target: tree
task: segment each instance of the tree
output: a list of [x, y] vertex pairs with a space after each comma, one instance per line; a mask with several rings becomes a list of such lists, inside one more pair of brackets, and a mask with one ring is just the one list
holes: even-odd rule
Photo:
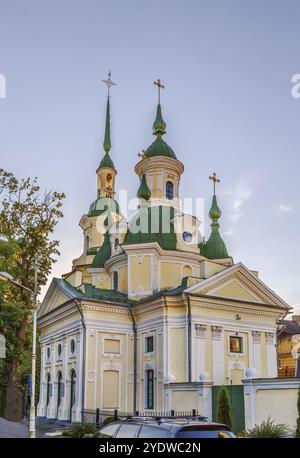
[[232, 410], [230, 401], [228, 393], [228, 391], [226, 387], [222, 387], [219, 393], [218, 399], [218, 403], [217, 418], [218, 422], [228, 425], [232, 430]]
[[297, 403], [297, 407], [298, 415], [296, 427], [296, 435], [295, 433], [296, 438], [300, 438], [300, 387], [298, 391]]
[[[32, 179], [28, 178], [19, 180], [11, 173], [0, 169], [0, 195], [1, 199], [0, 214], [0, 271], [7, 271], [19, 282], [30, 289], [34, 289], [34, 268], [35, 258], [38, 257], [39, 264], [38, 281], [39, 287], [45, 284], [48, 276], [59, 252], [58, 249], [59, 241], [51, 239], [55, 226], [63, 215], [61, 210], [64, 194], [53, 191], [41, 194], [41, 190], [36, 178]], [[5, 414], [6, 418], [15, 421], [20, 420], [20, 393], [25, 390], [30, 370], [30, 363], [32, 299], [27, 292], [5, 282], [0, 282], [0, 329], [6, 337], [7, 343], [7, 358], [1, 361], [0, 370], [0, 384], [6, 387]]]

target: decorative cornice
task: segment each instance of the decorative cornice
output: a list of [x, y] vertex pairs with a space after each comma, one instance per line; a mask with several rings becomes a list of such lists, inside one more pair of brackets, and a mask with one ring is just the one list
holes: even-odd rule
[[224, 329], [220, 326], [217, 326], [213, 325], [212, 327], [211, 325], [212, 335], [212, 339], [215, 340], [221, 340], [222, 333], [222, 329]]
[[[241, 313], [242, 310], [245, 313], [253, 315], [268, 316], [277, 316], [281, 313], [279, 311], [275, 311], [259, 310], [256, 308], [249, 308], [249, 306], [245, 307], [242, 303], [240, 306], [226, 305], [223, 303], [213, 303], [197, 301], [193, 299], [190, 301], [190, 305], [195, 307], [204, 308], [215, 310], [221, 310], [225, 311]], [[257, 306], [264, 306], [258, 303]], [[230, 302], [230, 299], [227, 300]]]
[[260, 344], [261, 342], [261, 332], [257, 331], [252, 331], [252, 335], [253, 343], [256, 344]]
[[196, 332], [196, 336], [202, 338], [202, 339], [205, 338], [206, 328], [207, 330], [207, 325], [203, 324], [197, 324], [196, 322], [195, 326]]

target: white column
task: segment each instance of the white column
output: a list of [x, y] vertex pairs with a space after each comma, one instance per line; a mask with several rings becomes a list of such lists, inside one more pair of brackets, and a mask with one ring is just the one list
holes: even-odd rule
[[261, 352], [262, 354], [261, 345], [261, 332], [257, 331], [252, 331], [252, 339], [253, 359], [253, 368], [255, 368], [257, 372], [257, 376], [261, 378]]
[[51, 376], [50, 383], [50, 400], [47, 409], [47, 418], [56, 418], [57, 416], [57, 407], [56, 403], [57, 395], [56, 371], [55, 364], [55, 346], [53, 340], [50, 346], [51, 355], [50, 356], [51, 361], [50, 372]]
[[69, 419], [68, 408], [68, 391], [69, 386], [68, 379], [68, 355], [67, 338], [65, 335], [63, 341], [62, 345], [63, 363], [62, 373], [63, 379], [62, 378], [63, 386], [63, 393], [58, 413], [58, 418], [61, 420], [67, 420]]
[[[72, 422], [81, 422], [81, 411], [85, 408], [82, 405], [82, 393], [83, 385], [85, 382], [83, 379], [82, 367], [83, 369], [82, 362], [84, 357], [83, 354], [83, 329], [82, 327], [76, 336], [76, 375], [75, 398], [75, 403], [72, 409]], [[96, 368], [96, 379], [100, 376], [98, 364]]]
[[277, 365], [277, 356], [275, 342], [275, 334], [267, 331], [266, 335], [266, 339], [267, 359], [267, 376], [270, 378], [276, 377], [278, 376]]
[[212, 418], [212, 390], [213, 382], [211, 381], [204, 381], [199, 389], [198, 387], [198, 395], [200, 396], [199, 409], [199, 415], [207, 417], [211, 422]]
[[47, 382], [45, 378], [45, 344], [41, 344], [41, 361], [40, 382], [40, 393], [39, 400], [37, 408], [37, 416], [42, 417], [46, 416], [47, 388]]
[[243, 380], [244, 388], [244, 397], [245, 419], [245, 428], [252, 428], [255, 426], [256, 422], [256, 388], [251, 379], [247, 379], [249, 380]]
[[196, 336], [195, 334], [196, 352], [196, 361], [195, 359], [193, 366], [193, 370], [195, 367], [194, 381], [199, 381], [199, 376], [205, 372], [205, 347], [206, 339], [205, 341], [206, 330], [207, 326], [203, 324], [195, 324]]
[[225, 380], [224, 367], [224, 339], [222, 329], [222, 327], [218, 326], [212, 326], [212, 351], [213, 373], [213, 383], [216, 385], [223, 385]]

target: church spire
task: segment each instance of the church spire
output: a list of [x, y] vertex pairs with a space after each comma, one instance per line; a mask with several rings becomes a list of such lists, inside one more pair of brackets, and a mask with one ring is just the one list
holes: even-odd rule
[[212, 204], [209, 212], [209, 216], [212, 221], [211, 226], [211, 234], [208, 240], [202, 247], [201, 251], [207, 258], [214, 259], [219, 259], [228, 258], [228, 254], [226, 246], [219, 232], [220, 225], [219, 224], [219, 219], [221, 216], [221, 211], [218, 205], [215, 191], [216, 189], [216, 183], [220, 182], [215, 173], [208, 178], [213, 181], [213, 195]]
[[157, 136], [161, 136], [165, 134], [166, 132], [166, 124], [162, 116], [160, 101], [160, 91], [165, 88], [165, 86], [161, 84], [161, 80], [159, 79], [153, 83], [156, 85], [158, 89], [158, 102], [157, 109], [156, 118], [153, 125], [153, 134]]
[[106, 80], [102, 80], [105, 84], [107, 87], [107, 98], [106, 113], [105, 130], [103, 146], [105, 153], [104, 157], [101, 162], [99, 166], [99, 168], [106, 167], [113, 168], [114, 170], [114, 166], [113, 162], [110, 157], [109, 153], [111, 149], [111, 143], [110, 120], [110, 90], [111, 86], [116, 85], [112, 80], [111, 77], [111, 71], [108, 72], [108, 77]]

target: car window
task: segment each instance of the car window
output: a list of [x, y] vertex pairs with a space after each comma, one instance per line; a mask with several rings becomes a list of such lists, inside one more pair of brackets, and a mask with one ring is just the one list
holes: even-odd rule
[[231, 438], [235, 437], [233, 433], [228, 430], [224, 429], [204, 429], [198, 428], [192, 427], [194, 428], [184, 428], [179, 431], [176, 435], [176, 437], [181, 438], [224, 438], [226, 437]]
[[102, 428], [100, 432], [99, 437], [105, 438], [109, 438], [113, 437], [113, 436], [118, 428], [119, 428], [120, 424], [118, 423], [113, 423], [115, 424], [111, 424]]
[[169, 437], [169, 430], [167, 430], [163, 428], [153, 426], [143, 425], [141, 429], [138, 437], [141, 438], [165, 438]]
[[130, 424], [123, 424], [118, 431], [116, 437], [119, 438], [132, 438], [137, 437], [138, 432], [140, 428], [140, 425]]

